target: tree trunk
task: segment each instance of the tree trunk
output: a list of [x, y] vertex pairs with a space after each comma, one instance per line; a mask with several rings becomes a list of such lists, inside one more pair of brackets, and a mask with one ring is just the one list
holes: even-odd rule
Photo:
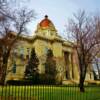
[[82, 69], [81, 67], [80, 76], [80, 83], [79, 81], [80, 92], [85, 92], [84, 84], [86, 73], [87, 67], [85, 63], [82, 65], [81, 64]]
[[80, 92], [85, 92], [84, 84], [84, 80], [85, 80], [81, 75], [80, 77], [80, 81], [79, 85], [80, 89]]
[[2, 71], [1, 78], [0, 82], [1, 80], [1, 85], [4, 85], [5, 83], [6, 74], [7, 64], [3, 64], [2, 67]]
[[5, 83], [6, 74], [8, 62], [9, 54], [10, 54], [10, 50], [8, 50], [8, 52], [4, 54], [3, 59], [2, 69], [0, 70], [2, 70], [0, 83], [2, 84], [0, 85], [4, 85]]

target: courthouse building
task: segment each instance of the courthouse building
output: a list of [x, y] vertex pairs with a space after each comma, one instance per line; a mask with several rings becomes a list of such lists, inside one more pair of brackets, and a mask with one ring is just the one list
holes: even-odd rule
[[[12, 51], [11, 54], [9, 61], [9, 65], [7, 69], [7, 75], [6, 80], [20, 80], [24, 78], [24, 74], [27, 63], [30, 56], [31, 50], [33, 48], [35, 48], [35, 51], [37, 56], [39, 60], [39, 64], [38, 69], [39, 69], [39, 73], [45, 73], [45, 68], [46, 54], [49, 48], [50, 49], [53, 51], [54, 58], [56, 62], [56, 68], [58, 72], [57, 77], [61, 79], [62, 79], [63, 82], [67, 82], [65, 81], [70, 80], [78, 81], [79, 79], [79, 74], [80, 72], [78, 64], [77, 54], [75, 50], [75, 49], [71, 43], [72, 42], [66, 41], [60, 36], [51, 20], [47, 17], [49, 16], [45, 16], [45, 18], [39, 23], [38, 23], [36, 31], [33, 33], [36, 35], [30, 36], [20, 35], [19, 39], [18, 37], [18, 42], [17, 42], [15, 47]], [[93, 80], [93, 77], [92, 68], [89, 68], [86, 75], [86, 80]], [[11, 34], [12, 37], [16, 35], [17, 34]], [[14, 72], [14, 67], [16, 67], [16, 69]]]

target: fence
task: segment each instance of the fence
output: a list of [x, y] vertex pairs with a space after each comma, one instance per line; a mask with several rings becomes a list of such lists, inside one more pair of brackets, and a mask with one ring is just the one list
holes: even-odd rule
[[80, 93], [79, 88], [78, 86], [71, 86], [67, 85], [69, 86], [53, 85], [37, 85], [31, 86], [33, 85], [29, 86], [17, 86], [10, 85], [6, 86], [0, 86], [0, 100], [100, 100], [100, 87], [98, 86], [86, 86], [85, 89], [86, 91], [84, 93]]

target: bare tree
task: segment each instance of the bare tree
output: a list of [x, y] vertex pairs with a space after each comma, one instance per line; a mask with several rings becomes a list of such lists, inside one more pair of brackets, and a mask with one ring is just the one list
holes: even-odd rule
[[84, 82], [86, 75], [87, 69], [91, 64], [93, 60], [94, 57], [99, 53], [100, 53], [100, 19], [99, 15], [98, 17], [94, 16], [96, 17], [87, 16], [85, 12], [86, 11], [80, 11], [76, 14], [74, 14], [74, 18], [69, 20], [68, 27], [67, 27], [70, 34], [72, 40], [73, 38], [74, 42], [75, 43], [72, 43], [74, 46], [77, 52], [79, 64], [80, 74], [80, 78], [79, 83], [80, 91], [82, 92], [86, 91], [84, 89]]
[[[0, 80], [2, 84], [4, 84], [6, 75], [8, 61], [10, 54], [11, 51], [14, 46], [15, 42], [16, 43], [18, 38], [22, 33], [26, 33], [27, 31], [27, 29], [26, 25], [33, 19], [34, 15], [33, 11], [31, 10], [29, 10], [25, 8], [17, 9], [13, 9], [13, 10], [10, 8], [9, 8], [7, 0], [0, 0], [0, 50], [1, 48], [0, 52], [1, 52], [0, 58], [2, 59], [2, 63], [0, 65], [1, 65], [0, 67], [1, 71], [0, 69], [1, 74], [0, 78], [1, 78]], [[12, 33], [16, 33], [16, 35], [12, 38], [11, 38], [8, 36]]]

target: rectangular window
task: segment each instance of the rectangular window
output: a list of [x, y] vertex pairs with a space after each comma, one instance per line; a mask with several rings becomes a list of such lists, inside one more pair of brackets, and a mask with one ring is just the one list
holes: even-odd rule
[[48, 49], [49, 48], [45, 47], [44, 53], [47, 54], [48, 50]]
[[20, 59], [23, 60], [24, 60], [24, 48], [22, 46], [20, 49]]
[[16, 63], [14, 63], [13, 66], [12, 70], [14, 74], [15, 72], [16, 74]]

